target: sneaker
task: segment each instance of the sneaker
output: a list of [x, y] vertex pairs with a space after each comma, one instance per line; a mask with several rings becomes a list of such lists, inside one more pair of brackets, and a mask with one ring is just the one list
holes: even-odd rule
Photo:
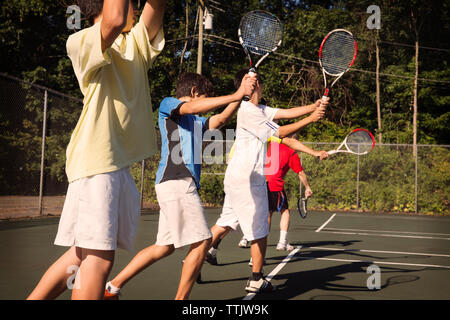
[[209, 264], [214, 265], [218, 265], [217, 258], [216, 254], [213, 254], [209, 252], [207, 252], [206, 256], [206, 260]]
[[281, 251], [290, 251], [294, 250], [294, 247], [288, 243], [284, 243], [280, 242], [277, 245], [276, 250]]
[[276, 290], [276, 286], [275, 288], [270, 282], [263, 278], [262, 278], [257, 281], [250, 278], [247, 282], [247, 284], [245, 290], [250, 293], [255, 293], [272, 292]]
[[116, 293], [112, 293], [107, 289], [109, 288], [105, 288], [104, 297], [103, 299], [106, 300], [119, 300], [120, 292]]
[[238, 244], [239, 247], [242, 248], [249, 248], [249, 241], [243, 237]]

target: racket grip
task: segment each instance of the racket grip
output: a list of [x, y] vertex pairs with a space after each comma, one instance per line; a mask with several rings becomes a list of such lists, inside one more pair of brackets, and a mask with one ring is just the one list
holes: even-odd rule
[[[252, 67], [253, 68], [250, 68], [248, 73], [251, 77], [255, 77], [257, 73], [256, 74], [256, 69]], [[249, 101], [250, 99], [250, 97], [248, 96], [244, 96], [243, 99], [243, 101]]]
[[329, 156], [330, 155], [337, 153], [337, 150], [332, 150], [327, 152]]
[[324, 93], [324, 94], [321, 99], [323, 103], [324, 102], [327, 100], [329, 93], [329, 87], [328, 89], [327, 87]]

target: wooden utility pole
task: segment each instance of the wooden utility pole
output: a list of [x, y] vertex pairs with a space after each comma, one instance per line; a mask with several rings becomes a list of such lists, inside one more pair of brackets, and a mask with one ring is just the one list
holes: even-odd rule
[[199, 13], [199, 20], [198, 18], [199, 24], [198, 45], [197, 66], [197, 72], [198, 74], [202, 74], [202, 66], [203, 46], [203, 20], [204, 12], [203, 7], [204, 9], [204, 4], [203, 0], [199, 0], [199, 5], [198, 9]]
[[376, 41], [375, 39], [376, 49], [376, 101], [377, 109], [378, 129], [378, 143], [382, 144], [382, 128], [381, 113], [380, 92], [380, 83], [379, 79], [380, 63], [379, 49], [378, 38], [379, 32], [377, 29]]
[[413, 10], [411, 10], [411, 18], [415, 35], [415, 75], [414, 79], [413, 100], [413, 156], [416, 157], [417, 151], [417, 124], [418, 102], [418, 85], [419, 65], [418, 67], [419, 61], [419, 27], [417, 26], [418, 22]]

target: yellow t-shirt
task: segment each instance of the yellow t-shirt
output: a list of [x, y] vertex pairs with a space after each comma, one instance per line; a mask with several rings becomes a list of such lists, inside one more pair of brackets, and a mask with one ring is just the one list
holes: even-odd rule
[[153, 155], [157, 150], [156, 138], [147, 73], [153, 61], [163, 48], [165, 43], [162, 28], [150, 44], [144, 23], [140, 21], [128, 33], [119, 35], [111, 47], [102, 52], [101, 47], [101, 40], [100, 21], [91, 27], [82, 30], [70, 36], [67, 41], [67, 51], [84, 97], [82, 113], [72, 134], [71, 139], [66, 151], [66, 171], [69, 182], [85, 177], [117, 170]]

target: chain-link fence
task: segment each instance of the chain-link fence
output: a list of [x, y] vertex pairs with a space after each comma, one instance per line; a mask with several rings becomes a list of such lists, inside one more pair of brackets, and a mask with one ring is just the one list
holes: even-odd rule
[[[0, 73], [0, 218], [60, 214], [67, 189], [67, 179], [65, 173], [65, 150], [82, 109], [82, 101], [56, 91], [29, 83]], [[414, 156], [412, 145], [379, 144], [367, 155], [334, 154], [322, 162], [308, 155], [300, 154], [304, 168], [314, 194], [308, 203], [309, 208], [320, 210], [348, 210], [366, 212], [401, 212], [443, 214], [450, 214], [450, 154], [448, 145], [417, 145], [418, 152]], [[226, 135], [220, 139], [220, 134], [206, 139], [203, 144], [203, 167], [200, 194], [203, 202], [207, 205], [221, 206], [223, 202], [223, 180], [226, 167], [226, 155], [231, 147], [233, 138]], [[133, 165], [131, 171], [141, 193], [141, 207], [156, 206], [156, 196], [153, 185], [160, 155], [155, 156]], [[291, 170], [285, 178], [291, 206], [304, 190], [295, 174]], [[315, 150], [330, 150], [337, 147], [337, 143], [305, 143]]]

